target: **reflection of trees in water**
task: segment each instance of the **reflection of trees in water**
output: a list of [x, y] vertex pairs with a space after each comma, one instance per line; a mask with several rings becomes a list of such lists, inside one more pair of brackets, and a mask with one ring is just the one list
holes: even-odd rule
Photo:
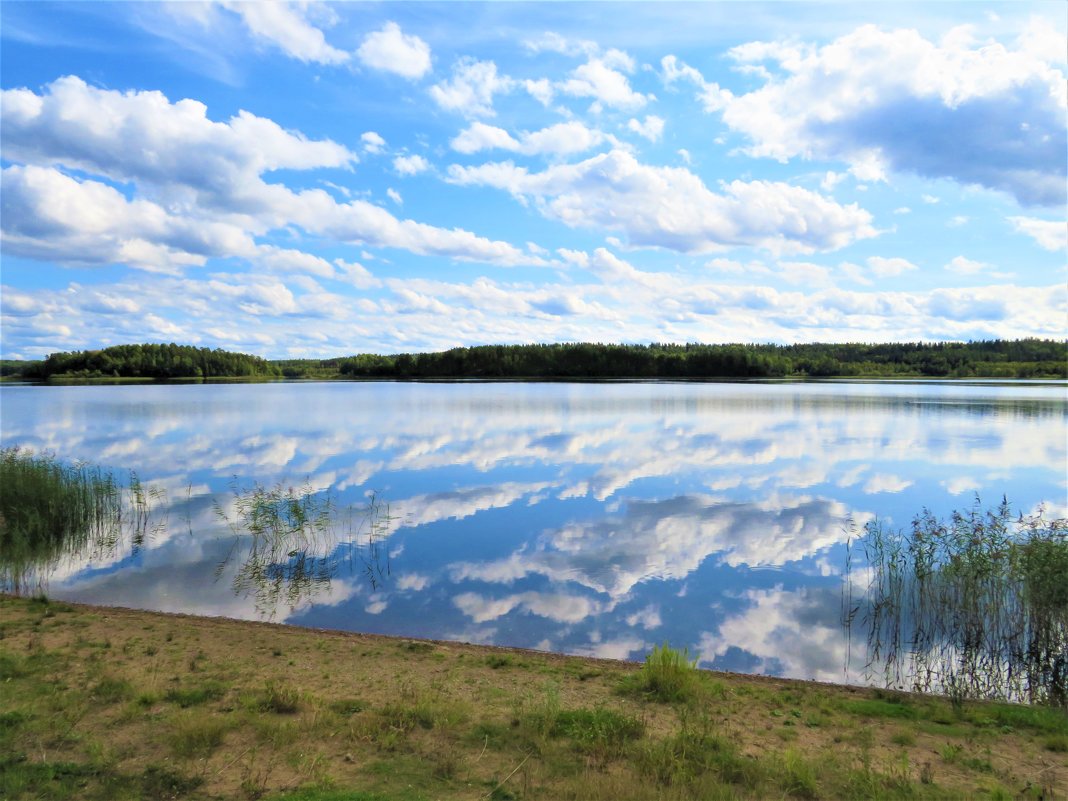
[[84, 463], [66, 464], [48, 454], [38, 454], [16, 447], [0, 450], [0, 582], [0, 589], [17, 595], [32, 591], [43, 591], [50, 576], [65, 562], [104, 560], [129, 546], [135, 554], [144, 544], [146, 538], [162, 530], [166, 520], [156, 520], [156, 511], [165, 499], [162, 490], [145, 487], [132, 471], [125, 482], [119, 481], [112, 472]]
[[855, 605], [852, 598], [851, 565], [847, 565], [846, 626], [853, 626], [859, 610], [867, 635], [869, 679], [880, 674], [887, 685], [946, 693], [953, 699], [974, 698], [1005, 699], [1068, 707], [1068, 519], [1045, 520], [1041, 515], [1014, 518], [1006, 501], [993, 510], [982, 510], [977, 497], [975, 506], [942, 522], [927, 511], [914, 520], [910, 531], [889, 531], [876, 522], [868, 525], [860, 542], [870, 573], [866, 599]]
[[[343, 572], [349, 575], [362, 574], [375, 591], [390, 574], [389, 558], [385, 543], [392, 520], [388, 507], [372, 495], [365, 507], [339, 507], [332, 491], [318, 492], [308, 484], [298, 487], [279, 484], [269, 487], [256, 484], [249, 488], [233, 487], [233, 517], [216, 502], [216, 512], [236, 536], [229, 552], [216, 568], [217, 579], [228, 566], [238, 562], [232, 581], [234, 592], [242, 596], [254, 596], [258, 611], [272, 616], [282, 602], [293, 608], [327, 591], [332, 581]], [[248, 552], [239, 554], [245, 544]]]

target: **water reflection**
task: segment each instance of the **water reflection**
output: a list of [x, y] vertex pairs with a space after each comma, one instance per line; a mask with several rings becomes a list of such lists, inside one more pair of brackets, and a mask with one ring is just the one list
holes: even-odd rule
[[[903, 524], [924, 506], [945, 513], [978, 492], [990, 498], [1007, 494], [1018, 508], [1065, 505], [1066, 415], [1063, 385], [855, 384], [580, 384], [406, 383], [3, 388], [3, 440], [136, 472], [167, 495], [169, 526], [133, 548], [56, 568], [48, 590], [59, 597], [156, 609], [280, 620], [303, 625], [488, 642], [634, 659], [664, 640], [699, 653], [705, 666], [836, 680], [855, 662], [840, 626], [840, 575], [850, 526], [876, 519]], [[303, 520], [282, 520], [280, 537], [254, 515], [248, 492], [257, 486], [263, 501], [305, 504]], [[360, 529], [371, 491], [389, 502], [389, 525]], [[324, 511], [333, 522], [316, 527]]]
[[286, 607], [290, 612], [329, 592], [331, 583], [340, 576], [361, 575], [373, 591], [378, 591], [390, 574], [389, 557], [383, 546], [392, 521], [387, 508], [372, 495], [365, 508], [339, 507], [332, 492], [318, 492], [309, 485], [294, 487], [279, 484], [269, 488], [254, 484], [246, 489], [235, 486], [230, 506], [233, 515], [216, 502], [216, 512], [234, 534], [231, 548], [215, 569], [216, 578], [227, 573], [236, 596], [254, 598], [256, 608], [264, 617], [273, 618], [280, 608]]

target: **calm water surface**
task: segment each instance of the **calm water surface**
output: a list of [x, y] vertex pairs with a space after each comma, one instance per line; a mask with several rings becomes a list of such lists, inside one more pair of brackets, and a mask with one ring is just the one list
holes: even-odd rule
[[[70, 600], [400, 635], [503, 644], [579, 654], [638, 659], [655, 643], [688, 646], [705, 667], [830, 680], [857, 679], [841, 624], [841, 576], [849, 533], [875, 517], [902, 528], [925, 506], [940, 514], [971, 505], [977, 493], [990, 506], [1005, 496], [1021, 512], [1043, 504], [1058, 517], [1066, 513], [1066, 385], [1054, 383], [461, 383], [311, 383], [54, 387], [6, 386], [1, 389], [3, 446], [20, 445], [135, 473], [163, 493], [147, 541], [62, 561], [39, 577], [51, 596]], [[333, 521], [310, 541], [265, 548], [240, 527], [242, 493], [255, 485], [307, 485]], [[380, 510], [373, 532], [365, 509], [372, 493]]]

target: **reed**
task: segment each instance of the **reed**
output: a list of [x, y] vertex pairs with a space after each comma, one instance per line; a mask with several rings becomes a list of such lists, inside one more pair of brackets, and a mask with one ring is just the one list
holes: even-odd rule
[[[866, 599], [847, 613], [846, 625], [854, 624], [858, 608], [866, 611], [860, 618], [867, 629], [869, 679], [880, 673], [888, 686], [945, 694], [958, 703], [967, 698], [1017, 701], [1068, 708], [1068, 519], [1045, 520], [1042, 514], [1016, 517], [1005, 500], [994, 509], [983, 509], [978, 498], [970, 509], [954, 512], [947, 522], [925, 510], [906, 532], [891, 530], [877, 522], [869, 524], [860, 543], [871, 574]], [[846, 582], [853, 561], [848, 558]]]
[[144, 487], [133, 472], [125, 484], [118, 481], [114, 474], [99, 467], [83, 463], [67, 464], [48, 454], [40, 454], [15, 446], [0, 451], [0, 588], [17, 595], [41, 589], [48, 567], [67, 557], [77, 554], [93, 556], [111, 552], [126, 534], [132, 537], [136, 549], [152, 529], [153, 504], [159, 497], [158, 491]]
[[[366, 507], [340, 506], [333, 492], [316, 490], [307, 482], [299, 486], [283, 483], [267, 486], [256, 483], [246, 488], [234, 482], [229, 513], [219, 502], [215, 503], [216, 514], [234, 534], [233, 546], [215, 570], [218, 578], [230, 564], [237, 564], [232, 583], [235, 594], [254, 597], [258, 610], [271, 616], [282, 603], [294, 608], [323, 592], [341, 571], [364, 574], [374, 591], [390, 576], [388, 553], [384, 546], [392, 521], [388, 507], [372, 495]], [[243, 547], [248, 547], [239, 562], [237, 558]]]

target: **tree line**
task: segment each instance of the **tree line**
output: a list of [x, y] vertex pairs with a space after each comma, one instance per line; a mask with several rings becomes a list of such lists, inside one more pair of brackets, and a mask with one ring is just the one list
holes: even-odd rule
[[[463, 347], [435, 353], [368, 354], [311, 363], [319, 369], [336, 369], [341, 376], [405, 378], [735, 378], [893, 376], [1037, 378], [1042, 377], [1068, 378], [1068, 343], [1051, 340], [1030, 340], [947, 343], [756, 345], [653, 344], [629, 345], [584, 343]], [[301, 366], [291, 362], [282, 369], [290, 374], [298, 374]]]
[[[281, 377], [282, 373], [279, 367], [260, 357], [216, 349], [172, 344], [137, 344], [113, 346], [98, 350], [52, 353], [45, 360], [23, 363], [24, 367], [15, 374], [30, 380], [45, 380], [55, 377], [78, 378], [149, 378], [153, 379], [239, 377]], [[13, 365], [10, 361], [5, 363], [5, 369]]]
[[779, 345], [763, 344], [664, 344], [635, 345], [584, 343], [473, 346], [431, 353], [361, 354], [339, 358], [270, 360], [222, 350], [172, 344], [119, 345], [102, 349], [53, 354], [37, 362], [3, 361], [0, 365], [2, 375], [42, 381], [53, 377], [84, 378], [129, 377], [156, 379], [238, 377], [338, 378], [532, 378], [557, 379], [624, 378], [918, 377], [983, 378], [1068, 378], [1068, 341], [1025, 339], [968, 342], [867, 344], [863, 343]]

